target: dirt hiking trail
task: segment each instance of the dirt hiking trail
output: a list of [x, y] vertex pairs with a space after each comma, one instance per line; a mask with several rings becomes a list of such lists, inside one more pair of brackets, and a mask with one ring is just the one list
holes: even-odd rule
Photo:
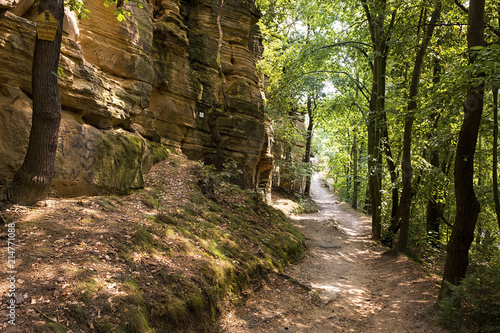
[[312, 214], [305, 214], [292, 217], [294, 223], [306, 237], [308, 248], [305, 258], [298, 264], [288, 267], [284, 275], [275, 275], [261, 285], [258, 289], [247, 301], [245, 307], [239, 308], [227, 314], [221, 323], [222, 331], [227, 333], [240, 332], [308, 332], [312, 333], [341, 332], [445, 332], [430, 324], [426, 311], [435, 303], [438, 292], [438, 284], [425, 274], [404, 256], [394, 257], [381, 255], [386, 249], [370, 240], [371, 220], [357, 213], [344, 203], [340, 203], [328, 189], [323, 186], [317, 175], [313, 180], [312, 189], [312, 197], [319, 204], [320, 212]]

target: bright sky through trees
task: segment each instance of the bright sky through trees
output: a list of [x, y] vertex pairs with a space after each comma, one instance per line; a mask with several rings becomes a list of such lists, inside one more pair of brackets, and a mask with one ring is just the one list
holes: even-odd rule
[[[265, 14], [261, 22], [266, 48], [265, 58], [259, 67], [266, 78], [267, 112], [280, 136], [298, 136], [291, 122], [284, 121], [292, 111], [306, 114], [308, 99], [315, 98], [313, 155], [318, 159], [339, 195], [348, 202], [357, 197], [356, 206], [372, 215], [374, 237], [389, 246], [399, 245], [394, 249], [418, 257], [444, 258], [453, 227], [462, 213], [456, 203], [455, 194], [465, 180], [460, 174], [459, 160], [473, 161], [467, 174], [471, 176], [471, 187], [467, 192], [475, 192], [480, 207], [470, 252], [470, 274], [476, 274], [479, 266], [497, 267], [492, 263], [500, 261], [499, 244], [500, 210], [494, 184], [498, 154], [498, 101], [494, 97], [500, 87], [500, 2], [492, 0], [441, 0], [408, 2], [387, 0], [362, 1], [314, 0], [307, 1], [261, 0], [259, 4]], [[477, 139], [458, 140], [471, 110], [485, 110], [477, 122]], [[484, 42], [471, 43], [470, 39], [482, 26]], [[464, 158], [461, 154], [461, 144], [474, 143]], [[484, 92], [478, 105], [473, 98], [479, 91]], [[478, 22], [484, 9], [484, 21]]]

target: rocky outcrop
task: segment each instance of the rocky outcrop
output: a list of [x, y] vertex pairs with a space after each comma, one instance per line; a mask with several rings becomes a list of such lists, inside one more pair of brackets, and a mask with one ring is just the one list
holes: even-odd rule
[[[150, 2], [144, 0], [142, 9], [130, 3], [123, 5], [132, 15], [123, 23], [115, 19], [112, 8], [105, 8], [100, 0], [88, 0], [85, 4], [90, 11], [89, 18], [78, 21], [74, 13], [67, 12], [64, 22], [64, 33], [59, 66], [63, 69], [59, 87], [63, 109], [56, 173], [53, 183], [53, 192], [60, 195], [81, 195], [112, 191], [124, 192], [129, 189], [142, 186], [142, 175], [156, 158], [150, 153], [153, 146], [169, 147], [185, 154], [192, 159], [210, 161], [216, 150], [206, 120], [211, 109], [220, 109], [223, 94], [217, 54], [219, 39], [217, 16], [221, 14], [221, 24], [223, 39], [220, 61], [227, 84], [230, 108], [217, 119], [225, 158], [236, 161], [243, 173], [238, 183], [245, 187], [253, 186], [257, 182], [259, 161], [266, 156], [266, 141], [260, 84], [255, 65], [262, 52], [261, 38], [257, 23], [260, 14], [251, 0], [229, 0], [220, 13], [220, 0], [192, 0], [188, 1], [166, 0]], [[31, 101], [31, 61], [36, 34], [33, 21], [37, 12], [32, 0], [0, 0], [0, 139], [0, 185], [9, 181], [22, 162], [26, 149], [30, 123]]]

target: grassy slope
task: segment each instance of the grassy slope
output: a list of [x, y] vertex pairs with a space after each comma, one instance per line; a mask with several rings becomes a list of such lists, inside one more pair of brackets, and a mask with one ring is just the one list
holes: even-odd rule
[[[243, 299], [254, 283], [263, 278], [268, 270], [282, 270], [285, 265], [300, 256], [305, 248], [303, 237], [282, 213], [257, 200], [255, 195], [228, 185], [216, 185], [215, 199], [210, 199], [201, 192], [197, 182], [202, 175], [195, 164], [176, 155], [156, 165], [146, 178], [146, 188], [126, 197], [113, 196], [71, 199], [47, 200], [42, 207], [29, 208], [15, 207], [2, 214], [7, 221], [16, 223], [17, 292], [24, 296], [24, 301], [17, 310], [17, 327], [0, 327], [5, 332], [29, 332], [31, 328], [39, 332], [208, 332], [217, 330], [217, 319], [221, 312]], [[5, 278], [0, 283], [3, 291], [9, 289]]]

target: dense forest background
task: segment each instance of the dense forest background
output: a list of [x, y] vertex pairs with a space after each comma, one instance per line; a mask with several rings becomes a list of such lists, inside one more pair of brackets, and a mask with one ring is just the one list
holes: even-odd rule
[[[498, 192], [498, 92], [500, 85], [500, 5], [495, 1], [414, 1], [408, 2], [380, 0], [351, 2], [335, 1], [278, 1], [259, 1], [264, 14], [262, 22], [265, 39], [265, 53], [260, 68], [267, 81], [267, 107], [276, 132], [286, 142], [307, 141], [313, 136], [311, 151], [306, 151], [304, 159], [288, 162], [296, 173], [306, 177], [313, 170], [324, 172], [334, 190], [355, 208], [372, 215], [372, 236], [390, 247], [392, 254], [402, 252], [441, 271], [445, 266], [440, 298], [447, 298], [465, 276], [466, 268], [469, 274], [454, 297], [464, 297], [474, 311], [483, 311], [479, 295], [498, 305], [498, 283], [500, 256], [500, 208]], [[306, 119], [308, 130], [297, 131], [293, 121], [298, 115]], [[308, 165], [309, 156], [314, 156], [314, 163]], [[283, 163], [287, 165], [287, 154], [283, 154]], [[490, 316], [498, 318], [495, 309]], [[281, 121], [288, 115], [290, 122]]]

